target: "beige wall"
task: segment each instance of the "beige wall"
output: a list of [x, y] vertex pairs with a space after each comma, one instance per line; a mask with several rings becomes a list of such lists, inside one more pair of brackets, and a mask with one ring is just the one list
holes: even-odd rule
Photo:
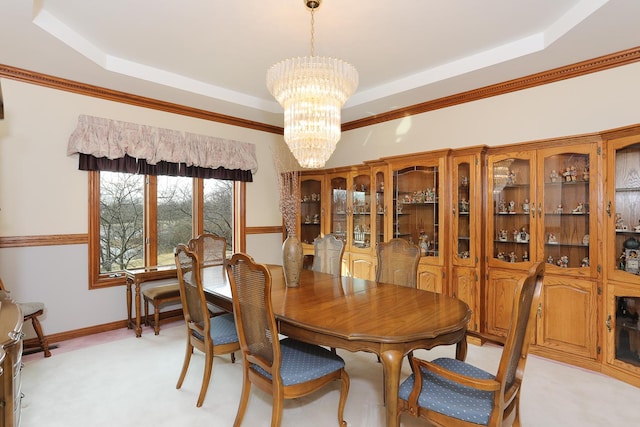
[[459, 105], [343, 133], [336, 150], [328, 162], [327, 167], [343, 166], [366, 160], [372, 160], [386, 156], [424, 151], [441, 148], [453, 148], [477, 145], [492, 146], [594, 132], [640, 123], [640, 85], [637, 80], [640, 73], [640, 62], [630, 65], [530, 89]]
[[[87, 233], [87, 175], [77, 170], [77, 158], [66, 156], [67, 138], [74, 128], [79, 114], [87, 114], [256, 143], [260, 167], [253, 184], [248, 185], [247, 226], [271, 226], [280, 224], [274, 171], [271, 158], [272, 146], [282, 143], [279, 136], [86, 97], [8, 80], [1, 80], [5, 109], [5, 120], [0, 122], [0, 236], [78, 233]], [[640, 64], [634, 64], [586, 76], [410, 117], [344, 133], [327, 167], [347, 165], [391, 155], [483, 144], [491, 146], [598, 131], [640, 123], [638, 112]], [[0, 275], [18, 300], [43, 300], [49, 308], [43, 325], [49, 334], [125, 319], [125, 290], [121, 287], [89, 291], [87, 283], [87, 245], [0, 249]], [[281, 238], [279, 234], [247, 236], [248, 251], [262, 262], [277, 262]], [[22, 166], [28, 159], [36, 172], [29, 172]]]

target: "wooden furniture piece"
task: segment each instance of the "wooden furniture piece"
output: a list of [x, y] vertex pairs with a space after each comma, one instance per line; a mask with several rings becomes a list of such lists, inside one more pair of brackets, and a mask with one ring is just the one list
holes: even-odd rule
[[[367, 351], [379, 355], [383, 365], [387, 410], [386, 426], [397, 426], [397, 406], [398, 388], [403, 357], [414, 349], [429, 349], [439, 345], [457, 344], [456, 359], [465, 360], [467, 344], [464, 338], [470, 314], [468, 306], [464, 302], [442, 294], [345, 276], [337, 277], [332, 275], [305, 270], [301, 271], [300, 286], [296, 288], [286, 288], [281, 266], [268, 266], [272, 276], [272, 288], [271, 295], [273, 311], [281, 333], [297, 340], [352, 351]], [[232, 300], [230, 287], [226, 276], [212, 272], [206, 272], [203, 278], [205, 291], [209, 301], [221, 307], [229, 307]]]
[[[51, 354], [47, 337], [45, 336], [40, 322], [38, 318], [39, 316], [43, 315], [44, 309], [44, 303], [40, 302], [29, 302], [27, 303], [18, 303], [21, 311], [24, 317], [24, 322], [31, 321], [35, 333], [36, 333], [38, 341], [45, 357], [50, 357]], [[0, 291], [7, 292], [2, 281], [0, 278]]]
[[16, 427], [20, 426], [22, 393], [21, 388], [22, 355], [24, 334], [22, 330], [24, 318], [19, 305], [13, 302], [6, 292], [0, 292], [0, 338], [0, 348], [4, 355], [0, 367], [2, 374], [0, 388], [0, 427]]
[[342, 260], [344, 252], [344, 241], [337, 239], [333, 234], [329, 234], [322, 237], [317, 237], [314, 241], [314, 255], [312, 267], [313, 271], [321, 272], [331, 274], [337, 276], [341, 276]]
[[[141, 320], [141, 286], [143, 283], [165, 279], [177, 279], [177, 272], [175, 264], [167, 266], [159, 266], [130, 269], [125, 269], [126, 285], [127, 313], [128, 317], [127, 322], [127, 328], [135, 330], [136, 337], [140, 337], [142, 333]], [[135, 317], [132, 319], [132, 302], [135, 302]], [[132, 293], [132, 286], [136, 295], [134, 300]]]
[[180, 302], [180, 291], [178, 283], [173, 283], [171, 284], [167, 284], [149, 287], [142, 290], [142, 294], [144, 301], [144, 306], [145, 324], [150, 327], [149, 316], [149, 303], [153, 306], [154, 311], [153, 320], [154, 334], [158, 336], [160, 329], [160, 310], [162, 306], [176, 304]]
[[227, 268], [233, 299], [233, 305], [243, 357], [243, 384], [241, 397], [234, 425], [240, 427], [246, 409], [252, 383], [273, 397], [271, 427], [278, 427], [281, 423], [284, 399], [298, 398], [315, 392], [333, 381], [341, 380], [341, 389], [338, 407], [338, 421], [340, 426], [346, 426], [343, 414], [349, 387], [349, 377], [344, 368], [345, 364], [342, 358], [322, 347], [288, 338], [280, 340], [271, 301], [271, 276], [267, 266], [255, 263], [252, 257], [239, 253], [233, 256]]
[[240, 350], [233, 314], [229, 313], [211, 318], [203, 288], [199, 256], [195, 253], [190, 251], [186, 245], [180, 244], [175, 248], [175, 259], [178, 275], [182, 303], [187, 331], [186, 350], [182, 370], [175, 388], [180, 389], [186, 375], [194, 348], [196, 348], [205, 354], [205, 366], [202, 383], [196, 406], [201, 407], [205, 398], [212, 372], [214, 356], [231, 353], [231, 361], [235, 362], [234, 352]]
[[216, 266], [225, 265], [227, 261], [226, 255], [227, 243], [225, 238], [212, 233], [203, 233], [188, 242], [188, 247], [190, 251], [196, 253], [200, 261], [200, 268], [206, 268]]
[[495, 426], [519, 426], [519, 404], [521, 385], [528, 353], [528, 348], [533, 336], [537, 303], [541, 291], [544, 272], [544, 263], [536, 263], [518, 282], [516, 287], [509, 330], [497, 372], [495, 376], [481, 369], [461, 361], [449, 358], [439, 358], [429, 362], [414, 357], [411, 362], [414, 373], [401, 384], [399, 392], [398, 409], [398, 418], [403, 411], [427, 420], [432, 424], [450, 427]]
[[376, 281], [386, 283], [415, 288], [417, 285], [417, 271], [420, 260], [420, 248], [416, 245], [400, 238], [395, 238], [385, 242], [379, 243], [376, 249], [377, 259], [377, 266]]

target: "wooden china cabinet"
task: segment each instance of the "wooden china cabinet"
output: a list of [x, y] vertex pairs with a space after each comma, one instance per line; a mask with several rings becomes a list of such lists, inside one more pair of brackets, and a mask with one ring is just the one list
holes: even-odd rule
[[452, 154], [450, 170], [451, 176], [452, 204], [449, 211], [452, 219], [451, 223], [452, 243], [450, 248], [451, 286], [450, 294], [466, 302], [472, 312], [467, 331], [480, 333], [481, 311], [480, 289], [483, 270], [481, 261], [484, 247], [483, 242], [484, 219], [482, 201], [482, 168], [486, 146], [455, 150]]
[[608, 374], [640, 387], [640, 325], [639, 321], [640, 305], [640, 219], [640, 135], [636, 134], [629, 136], [623, 136], [606, 141], [606, 186], [604, 202], [605, 231], [604, 236], [606, 249], [605, 268], [605, 277], [606, 299], [604, 329], [606, 350], [603, 371]]
[[391, 200], [388, 205], [392, 207], [392, 212], [387, 214], [387, 225], [390, 229], [389, 238], [403, 238], [418, 245], [421, 250], [421, 258], [418, 269], [418, 288], [441, 293], [447, 291], [444, 286], [447, 267], [445, 262], [448, 248], [448, 217], [445, 213], [449, 208], [449, 190], [447, 168], [449, 149], [408, 156], [391, 157], [384, 159], [389, 165], [391, 184]]
[[596, 368], [601, 346], [598, 331], [599, 305], [601, 290], [599, 282], [600, 261], [598, 257], [601, 252], [597, 238], [592, 241], [590, 236], [598, 236], [599, 199], [602, 156], [598, 137], [569, 139], [548, 144], [528, 144], [529, 150], [500, 154], [489, 154], [487, 163], [489, 204], [488, 215], [486, 306], [486, 333], [498, 337], [505, 337], [508, 329], [514, 286], [519, 272], [538, 261], [546, 262], [545, 277], [538, 310], [535, 341], [531, 351], [548, 357], [559, 359], [590, 368]]

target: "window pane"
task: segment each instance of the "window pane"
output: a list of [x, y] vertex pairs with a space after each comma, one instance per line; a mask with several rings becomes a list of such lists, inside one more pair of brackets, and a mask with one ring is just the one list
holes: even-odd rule
[[157, 229], [158, 265], [169, 265], [174, 263], [174, 248], [181, 243], [187, 243], [192, 236], [193, 215], [192, 211], [193, 189], [193, 179], [184, 177], [157, 176]]
[[233, 194], [234, 182], [225, 180], [204, 179], [204, 232], [213, 233], [226, 238], [227, 242], [227, 251], [232, 254], [234, 250], [233, 233]]
[[143, 176], [108, 172], [100, 172], [100, 273], [105, 273], [143, 266]]

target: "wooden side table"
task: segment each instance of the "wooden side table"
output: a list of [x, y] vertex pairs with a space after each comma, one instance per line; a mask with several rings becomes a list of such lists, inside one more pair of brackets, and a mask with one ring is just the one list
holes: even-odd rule
[[[135, 329], [136, 337], [140, 337], [142, 332], [141, 323], [141, 294], [140, 289], [142, 283], [164, 279], [177, 279], [177, 270], [175, 265], [168, 265], [166, 266], [159, 266], [130, 269], [125, 269], [126, 284], [127, 310], [128, 318], [127, 327], [130, 329]], [[135, 286], [135, 323], [132, 317], [132, 286]]]

